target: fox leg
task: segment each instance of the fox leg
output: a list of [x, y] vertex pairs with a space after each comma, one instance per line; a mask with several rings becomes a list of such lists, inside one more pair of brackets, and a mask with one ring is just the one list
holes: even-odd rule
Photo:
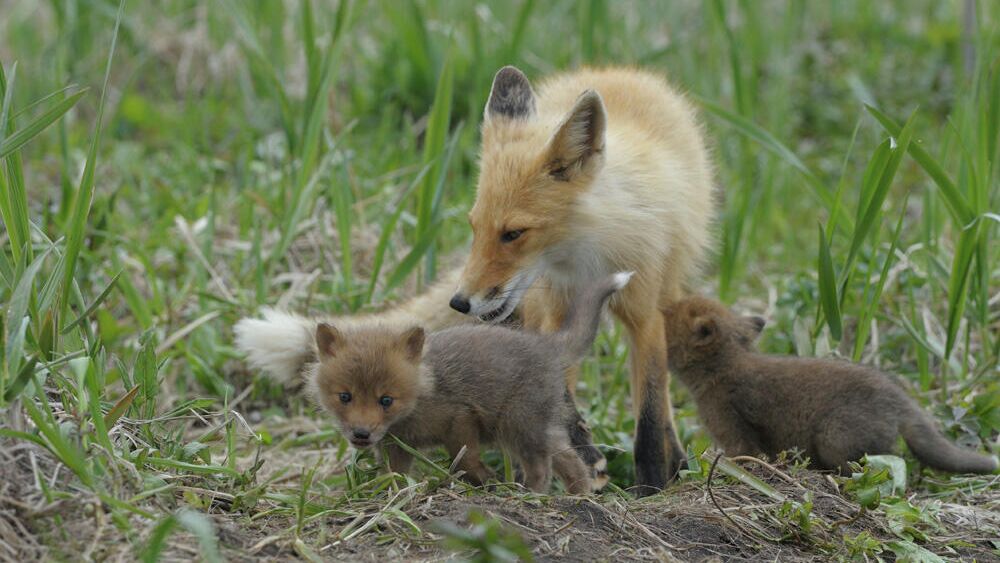
[[634, 449], [638, 497], [653, 494], [664, 488], [665, 484], [676, 475], [685, 457], [684, 451], [674, 429], [669, 390], [669, 377], [666, 366], [666, 344], [663, 318], [655, 308], [649, 308], [637, 315], [621, 315], [630, 339], [631, 394], [636, 426]]

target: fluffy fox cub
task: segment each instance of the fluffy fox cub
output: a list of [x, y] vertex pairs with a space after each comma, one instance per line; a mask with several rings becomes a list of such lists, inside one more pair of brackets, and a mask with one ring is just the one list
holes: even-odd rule
[[670, 306], [664, 311], [671, 369], [692, 392], [700, 415], [708, 430], [727, 455], [775, 454], [793, 447], [803, 450], [818, 468], [847, 470], [847, 463], [868, 454], [890, 453], [900, 434], [918, 460], [931, 467], [952, 472], [989, 473], [997, 469], [996, 459], [954, 446], [940, 433], [931, 419], [901, 388], [877, 370], [846, 361], [761, 355], [754, 350], [754, 343], [765, 322], [759, 317], [739, 317], [717, 302], [694, 296]]
[[[319, 361], [313, 365], [307, 383], [319, 403], [334, 415], [344, 435], [356, 448], [377, 445], [389, 432], [414, 447], [443, 445], [454, 458], [464, 446], [466, 450], [458, 465], [472, 483], [481, 484], [492, 475], [480, 460], [480, 444], [494, 442], [520, 462], [528, 488], [542, 493], [549, 489], [553, 469], [570, 493], [586, 493], [605, 484], [584, 464], [587, 452], [577, 453], [571, 443], [569, 427], [577, 413], [565, 388], [564, 373], [567, 367], [579, 361], [589, 349], [597, 331], [604, 302], [627, 283], [631, 274], [619, 273], [591, 285], [573, 304], [560, 331], [544, 335], [484, 324], [448, 329], [425, 336], [422, 327], [404, 329], [385, 324], [357, 325], [341, 329], [322, 322], [314, 332]], [[393, 443], [387, 445], [391, 469], [405, 472], [411, 463], [410, 455]], [[587, 438], [583, 447], [597, 451]]]
[[[609, 306], [627, 330], [630, 343], [632, 405], [636, 418], [635, 459], [639, 495], [660, 490], [685, 458], [673, 429], [661, 306], [682, 296], [711, 245], [715, 201], [711, 167], [694, 108], [659, 75], [631, 68], [584, 69], [546, 78], [535, 90], [520, 70], [506, 66], [496, 74], [485, 109], [477, 197], [469, 216], [473, 237], [471, 250], [450, 305], [455, 311], [496, 323], [519, 311], [526, 328], [547, 331], [558, 329], [571, 297], [582, 287], [615, 271], [635, 271], [635, 279]], [[569, 390], [575, 389], [575, 370], [567, 373]]]

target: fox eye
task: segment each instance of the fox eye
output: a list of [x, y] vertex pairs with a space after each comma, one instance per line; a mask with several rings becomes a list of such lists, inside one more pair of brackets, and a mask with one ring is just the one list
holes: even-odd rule
[[347, 392], [343, 392], [339, 394], [339, 398], [342, 403], [345, 404], [349, 403], [352, 399], [352, 397], [351, 393]]
[[392, 405], [394, 400], [392, 397], [383, 395], [379, 400], [379, 404], [384, 408], [388, 408]]
[[551, 169], [549, 173], [551, 177], [559, 181], [569, 181], [568, 166], [558, 166]]
[[508, 243], [512, 242], [520, 237], [523, 233], [523, 228], [518, 230], [512, 230], [503, 232], [500, 238], [502, 243]]

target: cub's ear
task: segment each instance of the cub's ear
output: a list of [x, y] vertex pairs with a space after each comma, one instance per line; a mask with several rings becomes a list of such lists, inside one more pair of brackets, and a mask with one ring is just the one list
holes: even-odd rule
[[511, 66], [505, 66], [496, 73], [484, 113], [484, 117], [487, 122], [491, 120], [500, 118], [515, 119], [526, 119], [532, 117], [535, 113], [535, 95], [526, 76], [518, 68]]
[[425, 330], [421, 327], [417, 326], [409, 329], [402, 334], [400, 341], [407, 359], [413, 362], [418, 362], [422, 359], [425, 340]]
[[340, 331], [332, 325], [325, 323], [319, 323], [316, 329], [316, 333], [315, 337], [318, 350], [321, 357], [335, 357], [343, 348], [345, 344], [344, 338]]
[[695, 346], [705, 346], [714, 342], [718, 336], [718, 327], [715, 319], [707, 316], [702, 316], [695, 319], [692, 326], [693, 340]]
[[595, 90], [586, 90], [577, 100], [574, 106], [562, 121], [549, 143], [547, 151], [549, 173], [555, 180], [566, 181], [572, 180], [578, 174], [596, 171], [603, 162], [603, 153], [605, 145], [606, 125], [606, 111], [601, 97]]

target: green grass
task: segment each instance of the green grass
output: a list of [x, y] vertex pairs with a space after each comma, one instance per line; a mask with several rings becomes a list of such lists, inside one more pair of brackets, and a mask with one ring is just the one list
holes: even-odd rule
[[[465, 215], [474, 197], [479, 122], [492, 75], [503, 64], [517, 64], [532, 78], [584, 64], [635, 64], [665, 72], [701, 106], [722, 196], [717, 249], [700, 288], [770, 319], [762, 346], [771, 352], [816, 355], [835, 353], [900, 373], [953, 437], [974, 448], [995, 448], [1000, 427], [1000, 246], [996, 242], [1000, 211], [1000, 7], [980, 1], [971, 27], [959, 2], [815, 3], [720, 0], [708, 3], [516, 2], [505, 8], [456, 1], [124, 2], [5, 1], [0, 22], [0, 317], [4, 336], [0, 372], [0, 437], [40, 445], [65, 466], [57, 479], [36, 465], [33, 488], [46, 502], [94, 498], [107, 524], [148, 560], [156, 560], [177, 533], [192, 534], [207, 560], [220, 559], [219, 533], [205, 515], [229, 511], [242, 524], [288, 518], [268, 533], [307, 559], [323, 546], [367, 533], [412, 538], [424, 533], [408, 514], [415, 493], [450, 485], [440, 454], [424, 457], [418, 477], [378, 477], [366, 457], [354, 465], [345, 443], [304, 398], [287, 395], [245, 370], [232, 346], [231, 324], [267, 303], [300, 310], [346, 313], [368, 310], [418, 290], [457, 260], [470, 241]], [[602, 333], [581, 374], [580, 404], [607, 452], [616, 486], [631, 486], [631, 419], [623, 336], [616, 328]], [[703, 479], [707, 465], [699, 457], [709, 444], [682, 389], [675, 390], [679, 428], [692, 456], [690, 480]], [[454, 545], [522, 549], [481, 518], [465, 536], [454, 530]], [[44, 519], [54, 554], [67, 520]], [[318, 533], [313, 523], [347, 518], [345, 526]], [[351, 507], [360, 500], [379, 501], [375, 514]]]

